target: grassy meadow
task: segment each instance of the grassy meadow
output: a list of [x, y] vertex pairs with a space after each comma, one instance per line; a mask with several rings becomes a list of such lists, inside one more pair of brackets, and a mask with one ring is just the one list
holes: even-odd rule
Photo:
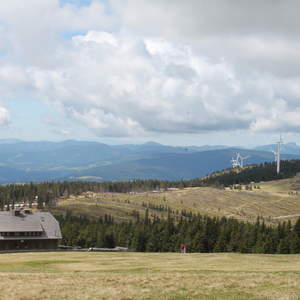
[[[56, 212], [60, 212], [67, 209], [71, 210], [76, 214], [85, 215], [91, 217], [98, 217], [107, 214], [114, 216], [117, 221], [133, 219], [132, 212], [137, 211], [143, 216], [148, 205], [150, 216], [155, 214], [162, 217], [167, 217], [167, 210], [161, 211], [151, 208], [152, 205], [167, 207], [175, 211], [173, 212], [184, 210], [211, 216], [221, 216], [232, 217], [247, 221], [255, 221], [258, 215], [265, 218], [267, 222], [278, 222], [278, 217], [284, 216], [286, 220], [288, 215], [300, 214], [300, 194], [298, 190], [300, 186], [300, 177], [299, 175], [294, 178], [261, 183], [259, 185], [260, 189], [246, 190], [244, 186], [242, 190], [219, 189], [211, 187], [205, 187], [187, 188], [179, 190], [156, 193], [138, 193], [134, 194], [116, 193], [84, 193], [79, 196], [71, 196], [58, 202], [58, 208]], [[296, 221], [296, 217], [290, 217], [291, 221]]]
[[0, 300], [75, 299], [118, 299], [122, 300], [137, 299], [185, 299], [276, 299], [289, 300], [300, 299], [300, 255], [256, 255], [234, 254], [189, 254], [167, 253], [126, 253], [64, 252], [60, 253], [34, 253], [0, 254]]

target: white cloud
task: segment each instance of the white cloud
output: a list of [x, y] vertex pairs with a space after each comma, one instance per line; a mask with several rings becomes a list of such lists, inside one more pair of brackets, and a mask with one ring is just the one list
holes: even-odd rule
[[175, 0], [171, 1], [165, 0], [113, 0], [124, 25], [133, 32], [142, 35], [159, 36], [169, 40], [187, 41], [212, 58], [224, 57], [227, 61], [244, 68], [250, 65], [256, 68], [261, 72], [275, 73], [280, 76], [296, 76], [300, 70], [299, 53], [300, 49], [299, 34], [300, 20], [297, 13], [300, 8], [300, 3], [296, 0], [277, 1], [269, 0], [262, 1], [258, 0], [247, 1], [217, 0], [193, 0], [187, 1]]
[[59, 0], [11, 0], [9, 1], [2, 1], [0, 5], [0, 22], [4, 35], [2, 38], [6, 43], [6, 50], [9, 54], [10, 58], [21, 64], [36, 64], [43, 65], [47, 67], [55, 66], [58, 62], [55, 53], [59, 48], [59, 44], [62, 43], [66, 34], [74, 32], [86, 31], [90, 28], [99, 29], [104, 29], [112, 26], [114, 22], [113, 18], [106, 15], [104, 6], [101, 1], [93, 0], [89, 6], [77, 7], [76, 5], [68, 4], [61, 6]]
[[[297, 13], [298, 2], [290, 0], [284, 1], [216, 1], [192, 0], [188, 3], [180, 0], [169, 1], [163, 0], [111, 0], [112, 13], [108, 15], [101, 1], [95, 0], [83, 7], [69, 4], [60, 6], [58, 0], [29, 0], [25, 2], [20, 0], [10, 0], [0, 5], [0, 50], [9, 53], [0, 58], [0, 90], [3, 96], [22, 90], [30, 93], [35, 97], [56, 106], [66, 117], [87, 127], [100, 136], [114, 137], [131, 136], [153, 136], [160, 133], [180, 134], [232, 130], [270, 131], [279, 130], [294, 132], [300, 131], [300, 80], [298, 75], [300, 70], [300, 42], [298, 36], [299, 20]], [[73, 36], [70, 40], [63, 38], [71, 32]]]
[[[278, 129], [272, 125], [278, 118], [279, 113], [286, 112], [287, 117], [296, 104], [288, 99], [283, 100], [279, 92], [284, 89], [298, 99], [300, 95], [295, 83], [289, 81], [280, 83], [274, 76], [267, 74], [257, 77], [256, 70], [249, 69], [247, 74], [242, 73], [232, 65], [223, 60], [213, 61], [201, 53], [196, 53], [190, 44], [172, 43], [162, 39], [146, 39], [103, 32], [90, 31], [85, 35], [80, 35], [73, 38], [73, 44], [61, 51], [65, 64], [51, 71], [38, 68], [26, 72], [30, 75], [33, 87], [43, 98], [60, 106], [66, 115], [83, 123], [100, 136], [143, 136], [155, 133], [195, 133], [203, 131], [216, 131], [241, 129], [262, 130]], [[294, 123], [285, 122], [285, 130], [298, 130]]]
[[66, 137], [68, 137], [72, 134], [71, 131], [64, 129], [56, 128], [52, 128], [52, 131], [54, 134]]
[[9, 125], [10, 121], [10, 116], [8, 111], [5, 107], [1, 107], [0, 105], [0, 124], [1, 126], [5, 126]]

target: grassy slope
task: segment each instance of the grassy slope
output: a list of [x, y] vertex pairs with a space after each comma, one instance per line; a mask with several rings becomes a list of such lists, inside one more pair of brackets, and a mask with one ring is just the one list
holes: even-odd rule
[[[169, 207], [175, 211], [185, 210], [197, 213], [219, 216], [235, 217], [244, 220], [254, 221], [257, 216], [263, 216], [269, 221], [274, 221], [274, 217], [296, 214], [300, 214], [300, 193], [296, 194], [297, 189], [300, 188], [300, 177], [299, 175], [294, 178], [261, 183], [259, 185], [261, 189], [250, 191], [243, 190], [239, 191], [225, 190], [208, 187], [196, 188], [189, 188], [181, 190], [158, 193], [129, 194], [107, 193], [99, 194], [87, 193], [77, 197], [71, 197], [59, 202], [59, 206], [60, 210], [70, 209], [76, 214], [82, 214], [97, 217], [106, 214], [111, 214], [118, 220], [124, 220], [130, 218], [133, 210], [139, 211], [143, 216], [145, 211], [143, 204], [150, 204], [161, 205]], [[155, 213], [157, 215], [166, 216], [168, 212], [160, 212], [156, 210], [150, 209], [150, 215]], [[294, 194], [290, 195], [293, 190]]]
[[235, 299], [299, 299], [300, 291], [300, 255], [252, 255], [230, 254], [194, 254], [158, 253], [154, 254], [144, 253], [27, 253], [23, 254], [0, 254], [0, 300], [11, 300], [20, 299], [26, 300], [49, 299], [117, 299], [121, 300], [130, 299]]

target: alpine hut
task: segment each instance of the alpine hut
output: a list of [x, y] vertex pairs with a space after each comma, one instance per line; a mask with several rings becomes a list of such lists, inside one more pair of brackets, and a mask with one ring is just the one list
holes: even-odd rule
[[0, 250], [12, 250], [53, 249], [57, 249], [59, 240], [62, 238], [60, 227], [58, 222], [50, 212], [34, 212], [28, 209], [20, 210], [0, 211]]

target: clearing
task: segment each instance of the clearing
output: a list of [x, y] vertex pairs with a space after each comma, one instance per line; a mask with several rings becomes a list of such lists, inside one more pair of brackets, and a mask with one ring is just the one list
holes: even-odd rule
[[221, 216], [232, 217], [248, 221], [255, 221], [258, 215], [265, 218], [267, 222], [278, 222], [278, 220], [287, 219], [296, 220], [300, 213], [300, 184], [300, 174], [293, 178], [260, 183], [254, 185], [260, 187], [247, 191], [243, 185], [242, 190], [236, 189], [219, 189], [211, 187], [201, 187], [180, 189], [163, 192], [156, 192], [134, 193], [129, 194], [121, 193], [96, 193], [88, 192], [78, 196], [72, 196], [58, 202], [58, 207], [53, 211], [58, 213], [67, 209], [71, 210], [75, 214], [85, 215], [91, 217], [98, 217], [107, 214], [112, 215], [118, 221], [130, 219], [134, 219], [137, 211], [142, 217], [148, 207], [150, 217], [155, 214], [161, 217], [166, 217], [168, 213], [169, 208], [176, 217], [182, 211], [204, 214], [211, 216]]

